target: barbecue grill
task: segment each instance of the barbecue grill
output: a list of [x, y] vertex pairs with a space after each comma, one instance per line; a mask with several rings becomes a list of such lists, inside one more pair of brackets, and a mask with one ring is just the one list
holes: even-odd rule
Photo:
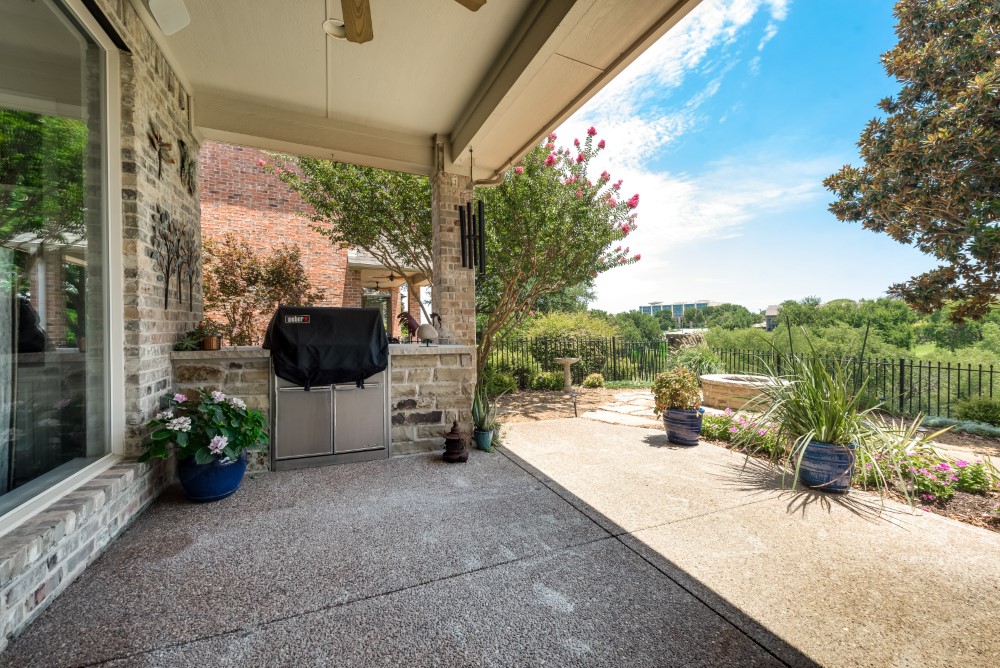
[[389, 455], [390, 435], [389, 421], [390, 381], [388, 342], [380, 310], [372, 308], [334, 308], [280, 306], [269, 323], [263, 346], [271, 351], [272, 424], [271, 455], [272, 471], [385, 458]]

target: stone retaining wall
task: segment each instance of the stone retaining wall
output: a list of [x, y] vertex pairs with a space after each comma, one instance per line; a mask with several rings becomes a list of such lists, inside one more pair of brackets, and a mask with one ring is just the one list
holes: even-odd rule
[[[391, 456], [443, 449], [443, 434], [457, 421], [464, 432], [472, 433], [471, 407], [475, 378], [475, 346], [424, 346], [399, 344], [390, 346], [391, 378]], [[263, 410], [270, 420], [269, 353], [258, 347], [237, 347], [214, 351], [173, 352], [171, 358], [173, 369], [173, 390], [189, 393], [201, 388], [220, 391], [243, 399], [249, 406]], [[265, 450], [251, 457], [250, 468], [257, 470], [269, 469], [269, 451]]]

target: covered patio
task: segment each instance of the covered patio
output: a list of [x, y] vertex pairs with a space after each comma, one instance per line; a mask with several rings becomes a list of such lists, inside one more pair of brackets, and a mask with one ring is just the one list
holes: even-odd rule
[[743, 456], [707, 443], [693, 449], [668, 445], [664, 435], [651, 430], [566, 419], [509, 425], [505, 448], [492, 454], [474, 452], [466, 466], [450, 466], [433, 453], [340, 467], [271, 474], [246, 482], [236, 495], [213, 506], [191, 505], [170, 488], [0, 659], [8, 666], [482, 665], [693, 666], [852, 665], [990, 666], [1000, 650], [993, 604], [1000, 580], [999, 535], [934, 515], [924, 514], [857, 492], [843, 498], [809, 492], [783, 492], [774, 474], [744, 465]]

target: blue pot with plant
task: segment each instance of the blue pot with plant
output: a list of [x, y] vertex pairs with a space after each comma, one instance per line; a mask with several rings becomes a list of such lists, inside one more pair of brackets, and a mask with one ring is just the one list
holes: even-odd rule
[[476, 444], [477, 449], [487, 452], [491, 451], [495, 433], [500, 428], [496, 415], [496, 406], [484, 383], [480, 382], [475, 389], [472, 408], [473, 426], [473, 439]]
[[153, 458], [166, 459], [172, 453], [176, 455], [178, 478], [187, 496], [194, 501], [215, 501], [231, 495], [239, 487], [247, 467], [248, 451], [262, 449], [267, 442], [266, 420], [262, 412], [248, 408], [242, 400], [236, 397], [227, 397], [223, 392], [199, 390], [196, 398], [191, 399], [179, 392], [169, 399], [169, 407], [147, 423], [150, 439], [138, 461], [146, 461]]
[[673, 369], [659, 374], [654, 381], [653, 390], [655, 405], [654, 411], [657, 416], [662, 415], [669, 442], [689, 446], [698, 445], [702, 426], [701, 391], [698, 376], [692, 371], [683, 366], [678, 366]]

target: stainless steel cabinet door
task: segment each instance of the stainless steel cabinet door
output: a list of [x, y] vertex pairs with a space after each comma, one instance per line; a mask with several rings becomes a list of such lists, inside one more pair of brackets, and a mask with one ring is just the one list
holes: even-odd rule
[[348, 385], [335, 386], [334, 399], [334, 452], [338, 454], [383, 448], [387, 446], [385, 428], [385, 389], [382, 383], [366, 383], [364, 388]]
[[277, 389], [276, 396], [277, 402], [275, 418], [275, 459], [283, 459], [315, 455], [328, 455], [333, 453], [333, 418], [332, 391], [330, 387], [312, 388], [309, 392], [297, 387], [282, 387]]

